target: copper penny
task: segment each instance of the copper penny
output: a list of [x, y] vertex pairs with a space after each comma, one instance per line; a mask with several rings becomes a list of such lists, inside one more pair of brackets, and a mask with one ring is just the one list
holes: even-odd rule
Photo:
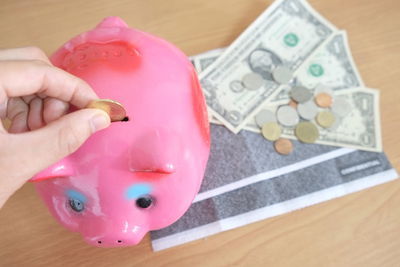
[[315, 96], [315, 100], [316, 104], [320, 107], [325, 108], [331, 107], [331, 106], [333, 102], [332, 96], [326, 93], [319, 93], [319, 94]]
[[289, 139], [281, 138], [274, 142], [274, 147], [277, 153], [278, 153], [282, 155], [289, 155], [293, 150], [293, 144]]
[[287, 104], [290, 106], [296, 109], [298, 105], [299, 104], [295, 101], [293, 100], [289, 100], [291, 101]]

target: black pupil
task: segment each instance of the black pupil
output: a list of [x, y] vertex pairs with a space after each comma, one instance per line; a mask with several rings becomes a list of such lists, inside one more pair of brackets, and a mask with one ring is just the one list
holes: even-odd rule
[[79, 212], [83, 211], [84, 207], [84, 204], [79, 200], [75, 199], [71, 199], [70, 198], [69, 203], [71, 207], [74, 211]]
[[141, 197], [136, 200], [136, 205], [141, 208], [148, 208], [152, 203], [152, 198], [148, 196], [144, 196], [146, 197]]

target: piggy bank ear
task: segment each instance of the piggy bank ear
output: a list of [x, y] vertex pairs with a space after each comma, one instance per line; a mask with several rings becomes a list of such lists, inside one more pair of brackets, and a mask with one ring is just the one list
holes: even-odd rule
[[35, 176], [28, 181], [33, 182], [37, 182], [43, 180], [59, 177], [65, 177], [74, 175], [73, 169], [71, 164], [68, 159], [69, 158], [66, 158], [52, 165], [51, 166], [35, 175]]
[[138, 137], [132, 145], [129, 152], [129, 167], [131, 171], [138, 172], [148, 172], [171, 173], [176, 172], [178, 155], [182, 152], [182, 145], [177, 134], [172, 131], [164, 129], [156, 129], [146, 132], [141, 136]]

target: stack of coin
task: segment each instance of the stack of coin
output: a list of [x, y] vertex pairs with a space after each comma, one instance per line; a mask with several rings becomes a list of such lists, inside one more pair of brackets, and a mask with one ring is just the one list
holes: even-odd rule
[[[260, 127], [263, 137], [268, 140], [274, 142], [274, 148], [279, 154], [286, 155], [290, 154], [293, 149], [293, 143], [288, 139], [280, 137], [284, 128], [294, 129], [294, 133], [298, 140], [304, 143], [314, 143], [319, 137], [319, 131], [318, 126], [324, 129], [334, 129], [339, 123], [339, 119], [343, 117], [350, 112], [351, 107], [344, 98], [333, 98], [333, 92], [329, 87], [319, 84], [314, 88], [310, 89], [303, 86], [292, 86], [289, 94], [291, 99], [287, 105], [279, 106], [275, 113], [269, 110], [261, 110], [255, 117], [256, 124]], [[282, 66], [278, 66], [274, 71], [272, 76], [277, 83], [281, 84], [290, 82], [294, 76], [291, 70]]]

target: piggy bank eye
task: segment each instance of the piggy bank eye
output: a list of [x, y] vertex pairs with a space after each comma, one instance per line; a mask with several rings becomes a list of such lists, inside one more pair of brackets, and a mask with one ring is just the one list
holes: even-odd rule
[[68, 203], [71, 208], [76, 212], [81, 212], [83, 211], [85, 207], [85, 203], [87, 200], [86, 196], [82, 193], [73, 189], [70, 189], [65, 192]]
[[84, 203], [81, 201], [77, 199], [69, 199], [69, 204], [72, 209], [77, 212], [82, 212], [84, 209]]
[[152, 205], [153, 201], [152, 197], [148, 195], [140, 197], [136, 200], [136, 205], [140, 208], [144, 208], [142, 209], [148, 208]]

